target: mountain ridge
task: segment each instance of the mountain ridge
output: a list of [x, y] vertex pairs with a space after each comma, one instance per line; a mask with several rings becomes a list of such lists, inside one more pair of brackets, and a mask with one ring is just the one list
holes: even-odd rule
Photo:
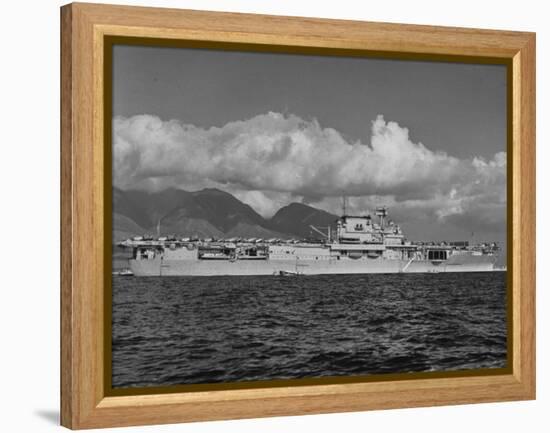
[[149, 192], [134, 190], [125, 190], [113, 187], [113, 238], [115, 242], [134, 236], [155, 233], [160, 229], [161, 236], [175, 234], [187, 237], [191, 236], [220, 238], [229, 237], [294, 238], [320, 237], [311, 230], [310, 225], [331, 225], [338, 217], [325, 211], [300, 203], [292, 203], [279, 209], [272, 218], [264, 218], [249, 205], [240, 201], [230, 193], [214, 188], [209, 188], [192, 192], [174, 188], [170, 188], [157, 192]]
[[333, 231], [336, 227], [337, 216], [323, 210], [318, 209], [302, 203], [293, 202], [279, 209], [271, 219], [272, 223], [284, 231], [305, 238], [311, 235], [311, 226], [320, 227], [326, 230], [329, 226]]

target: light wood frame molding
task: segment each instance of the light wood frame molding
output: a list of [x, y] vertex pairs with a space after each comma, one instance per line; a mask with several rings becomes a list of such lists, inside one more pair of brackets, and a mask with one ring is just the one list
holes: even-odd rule
[[[61, 385], [61, 425], [74, 429], [274, 416], [533, 399], [535, 395], [535, 37], [533, 33], [302, 18], [74, 3], [61, 7]], [[108, 396], [104, 384], [104, 272], [104, 220], [107, 207], [104, 198], [104, 67], [104, 36], [121, 36], [305, 48], [310, 47], [369, 52], [404, 58], [408, 56], [460, 56], [473, 62], [485, 58], [500, 59], [510, 64], [511, 90], [509, 124], [508, 186], [512, 197], [508, 214], [509, 246], [514, 247], [508, 269], [512, 282], [510, 306], [512, 313], [511, 344], [513, 356], [509, 374], [376, 381], [357, 383], [205, 391], [124, 396]]]

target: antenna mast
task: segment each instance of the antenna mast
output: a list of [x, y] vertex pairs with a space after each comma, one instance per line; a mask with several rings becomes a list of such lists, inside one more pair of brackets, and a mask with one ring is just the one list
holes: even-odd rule
[[346, 216], [347, 198], [344, 194], [342, 197], [342, 216]]

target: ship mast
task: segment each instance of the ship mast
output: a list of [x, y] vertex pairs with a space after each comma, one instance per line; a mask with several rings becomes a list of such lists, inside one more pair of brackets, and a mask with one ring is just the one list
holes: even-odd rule
[[342, 197], [342, 216], [346, 216], [347, 198], [344, 194]]
[[379, 218], [379, 223], [382, 230], [386, 229], [385, 228], [385, 218], [388, 214], [387, 209], [385, 206], [381, 206], [376, 208], [376, 214]]

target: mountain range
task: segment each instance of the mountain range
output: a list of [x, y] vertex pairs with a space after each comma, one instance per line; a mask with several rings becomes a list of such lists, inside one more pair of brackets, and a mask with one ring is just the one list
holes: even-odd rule
[[313, 231], [310, 226], [322, 227], [335, 226], [337, 216], [322, 210], [300, 203], [292, 203], [279, 209], [272, 218], [264, 218], [251, 207], [227, 192], [212, 188], [193, 192], [172, 188], [157, 192], [149, 192], [133, 190], [122, 190], [115, 187], [112, 195], [113, 217], [113, 240], [117, 242], [134, 236], [146, 234], [156, 234], [159, 226], [161, 236], [174, 234], [184, 237], [192, 236], [222, 238], [240, 237], [283, 238], [317, 238], [322, 237]]

